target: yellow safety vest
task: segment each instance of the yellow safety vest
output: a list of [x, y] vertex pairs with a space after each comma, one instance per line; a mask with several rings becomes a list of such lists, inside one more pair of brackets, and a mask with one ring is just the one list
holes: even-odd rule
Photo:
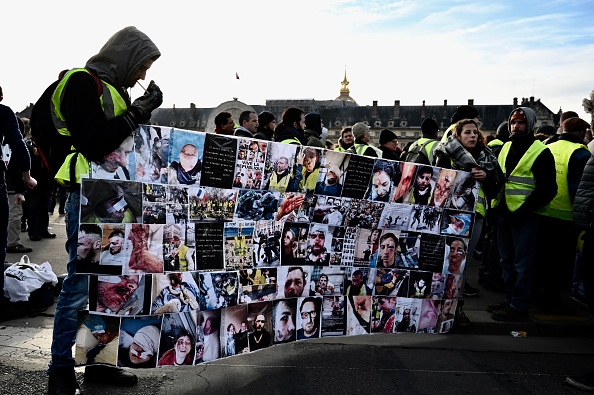
[[188, 263], [187, 258], [186, 256], [189, 250], [189, 247], [183, 244], [181, 244], [178, 250], [179, 266], [180, 270], [185, 271], [189, 270], [188, 269]]
[[493, 140], [486, 145], [491, 148], [493, 147], [502, 146], [504, 144], [503, 141], [502, 141], [498, 139], [495, 139]]
[[434, 154], [433, 150], [437, 143], [437, 140], [427, 138], [423, 137], [414, 142], [408, 149], [408, 153], [411, 154], [411, 159], [412, 159], [412, 154], [417, 154], [414, 156], [415, 160], [408, 160], [407, 161], [411, 162], [416, 162], [416, 159], [418, 156], [418, 150], [424, 149], [427, 158], [430, 164], [433, 162], [433, 154]]
[[572, 221], [573, 203], [570, 198], [567, 178], [568, 172], [568, 166], [569, 160], [573, 152], [581, 148], [588, 149], [585, 145], [564, 140], [559, 140], [547, 146], [554, 155], [556, 171], [556, 180], [558, 189], [555, 198], [551, 201], [549, 206], [543, 211], [544, 215], [565, 220]]
[[340, 146], [336, 148], [334, 148], [334, 151], [341, 152], [345, 152], [346, 150]]
[[[79, 153], [73, 145], [72, 153], [67, 156], [64, 162], [56, 174], [55, 179], [62, 185], [69, 187], [75, 184], [80, 184], [81, 175], [88, 175], [90, 168], [90, 164], [89, 160]], [[71, 135], [61, 110], [61, 102], [63, 98], [64, 89], [70, 77], [77, 72], [90, 72], [82, 67], [77, 69], [73, 69], [66, 73], [56, 88], [52, 96], [51, 103], [51, 111], [54, 124], [60, 134], [67, 136]], [[123, 114], [127, 111], [127, 106], [125, 101], [119, 93], [113, 86], [102, 80], [103, 92], [100, 99], [104, 113], [109, 120]], [[70, 180], [73, 176], [75, 178], [74, 183]]]
[[[503, 194], [504, 195], [506, 204], [510, 212], [515, 212], [525, 201], [527, 197], [531, 194], [535, 187], [535, 181], [531, 169], [535, 161], [542, 151], [546, 150], [549, 148], [538, 140], [535, 140], [529, 148], [524, 154], [516, 166], [506, 180], [504, 188], [500, 194], [493, 202], [493, 207], [497, 207]], [[505, 166], [506, 159], [511, 146], [511, 142], [506, 142], [503, 146], [498, 158], [498, 161], [503, 172], [507, 174]], [[538, 210], [540, 213], [543, 209]]]
[[302, 145], [298, 138], [294, 137], [293, 138], [289, 138], [282, 141], [279, 143], [288, 144], [293, 144]]

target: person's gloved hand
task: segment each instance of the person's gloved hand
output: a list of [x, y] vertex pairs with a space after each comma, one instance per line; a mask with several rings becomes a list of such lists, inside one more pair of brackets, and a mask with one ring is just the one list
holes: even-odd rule
[[163, 95], [159, 87], [152, 81], [151, 81], [144, 95], [136, 99], [132, 104], [130, 110], [133, 111], [135, 116], [138, 123], [149, 123], [152, 111], [157, 108], [162, 104], [163, 100]]

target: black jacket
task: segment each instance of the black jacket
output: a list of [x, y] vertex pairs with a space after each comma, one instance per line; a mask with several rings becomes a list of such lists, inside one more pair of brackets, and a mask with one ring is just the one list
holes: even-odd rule
[[591, 157], [587, 163], [582, 176], [575, 198], [573, 208], [573, 218], [577, 227], [586, 230], [594, 230], [594, 157]]

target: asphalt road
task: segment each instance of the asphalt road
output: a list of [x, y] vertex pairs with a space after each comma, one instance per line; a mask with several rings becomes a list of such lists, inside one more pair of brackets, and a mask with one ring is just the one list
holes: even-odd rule
[[[580, 336], [569, 329], [565, 335], [553, 337], [533, 336], [514, 338], [504, 329], [500, 335], [470, 334], [424, 335], [374, 335], [319, 339], [277, 346], [246, 355], [233, 357], [193, 367], [177, 367], [136, 371], [141, 381], [136, 387], [120, 388], [109, 386], [108, 376], [105, 385], [83, 383], [82, 368], [76, 368], [85, 394], [154, 394], [159, 395], [208, 393], [217, 394], [368, 394], [372, 393], [405, 394], [576, 394], [583, 393], [564, 383], [565, 376], [594, 370], [594, 338]], [[48, 316], [26, 317], [0, 324], [0, 394], [44, 394], [47, 386], [46, 368], [49, 361], [53, 310], [49, 309]], [[35, 249], [29, 256], [33, 262], [49, 261], [57, 274], [65, 272], [66, 254], [64, 247], [65, 235], [63, 220], [55, 214], [51, 219], [52, 230], [60, 236], [56, 239], [31, 243], [23, 232], [23, 243]], [[8, 260], [19, 260], [18, 254], [8, 254]], [[480, 318], [478, 310], [473, 316]]]
[[[575, 394], [582, 392], [564, 383], [566, 375], [579, 374], [594, 366], [594, 339], [548, 338], [514, 338], [510, 336], [474, 335], [382, 335], [313, 340], [278, 346], [246, 355], [228, 358], [193, 367], [177, 367], [136, 371], [140, 378], [138, 386], [125, 388], [94, 384], [82, 385], [85, 394], [192, 394], [201, 393], [224, 394], [307, 394], [322, 393], [361, 394], [378, 393], [401, 394]], [[0, 353], [0, 394], [43, 394], [46, 387], [45, 365], [48, 351], [11, 347], [9, 352], [2, 346]], [[77, 369], [82, 382], [81, 369]]]

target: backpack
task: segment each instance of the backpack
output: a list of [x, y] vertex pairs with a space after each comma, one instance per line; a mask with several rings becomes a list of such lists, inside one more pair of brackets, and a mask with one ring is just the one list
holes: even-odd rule
[[[31, 128], [31, 135], [43, 163], [53, 178], [59, 170], [67, 156], [74, 151], [72, 149], [72, 138], [59, 133], [54, 124], [51, 109], [51, 103], [52, 97], [56, 88], [64, 76], [70, 70], [64, 70], [59, 74], [59, 78], [47, 88], [33, 106], [30, 122]], [[94, 79], [97, 85], [98, 95], [101, 96], [103, 92], [103, 86], [101, 80], [94, 73], [88, 72]]]
[[[418, 163], [426, 164], [431, 165], [431, 158], [428, 158], [426, 152], [426, 146], [431, 143], [435, 142], [436, 140], [430, 139], [422, 144], [414, 143], [411, 146], [412, 150], [409, 148], [405, 158], [405, 162]], [[419, 160], [419, 157], [421, 157], [424, 159]]]

